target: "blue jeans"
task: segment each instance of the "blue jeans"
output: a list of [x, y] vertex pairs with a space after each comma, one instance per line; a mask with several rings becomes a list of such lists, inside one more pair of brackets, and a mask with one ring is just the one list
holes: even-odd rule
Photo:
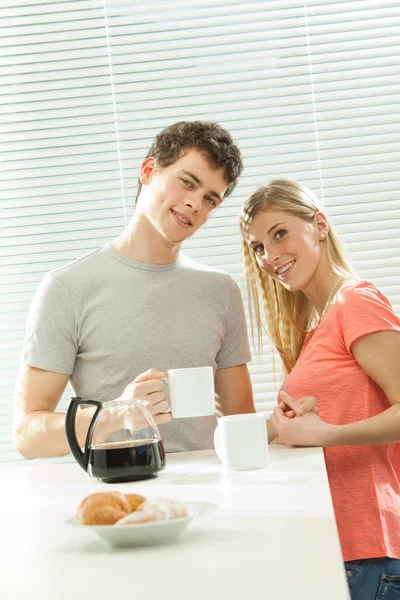
[[383, 558], [366, 559], [350, 561], [344, 563], [351, 596], [351, 600], [400, 600], [400, 560], [385, 557]]

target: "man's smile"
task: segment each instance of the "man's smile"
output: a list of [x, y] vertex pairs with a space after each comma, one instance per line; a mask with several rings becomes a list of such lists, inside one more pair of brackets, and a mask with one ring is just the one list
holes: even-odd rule
[[176, 221], [177, 221], [178, 225], [182, 226], [186, 229], [191, 226], [193, 225], [193, 223], [190, 218], [185, 215], [185, 214], [178, 212], [171, 208], [170, 210], [174, 216]]

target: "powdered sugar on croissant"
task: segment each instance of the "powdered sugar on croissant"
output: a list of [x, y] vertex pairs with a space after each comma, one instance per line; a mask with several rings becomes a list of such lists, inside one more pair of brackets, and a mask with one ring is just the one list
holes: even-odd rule
[[148, 500], [140, 506], [140, 510], [146, 511], [148, 506], [151, 510], [151, 506], [155, 508], [157, 512], [163, 513], [165, 516], [165, 520], [187, 517], [187, 513], [186, 508], [180, 503], [176, 501], [171, 499], [159, 498], [154, 498], [156, 499]]
[[174, 500], [162, 498], [156, 498], [151, 500], [147, 500], [141, 504], [136, 511], [129, 514], [117, 521], [116, 525], [121, 525], [147, 523], [170, 520], [174, 519], [187, 517], [188, 514], [184, 505]]
[[143, 512], [138, 510], [138, 511], [133, 512], [118, 520], [114, 525], [124, 525], [139, 524], [150, 523], [163, 520], [162, 515], [157, 514], [155, 510], [151, 511]]

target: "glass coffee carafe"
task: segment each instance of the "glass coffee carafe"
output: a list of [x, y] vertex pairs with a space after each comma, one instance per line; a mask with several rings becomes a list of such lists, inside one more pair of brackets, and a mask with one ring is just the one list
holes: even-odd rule
[[[159, 471], [165, 468], [165, 452], [159, 431], [151, 415], [145, 406], [149, 403], [143, 400], [115, 400], [102, 403], [92, 400], [83, 401], [78, 397], [73, 397], [67, 411], [65, 424], [68, 443], [73, 455], [81, 467], [90, 475], [106, 483], [124, 482], [145, 479], [156, 476]], [[88, 429], [83, 450], [81, 448], [77, 438], [75, 421], [78, 408], [89, 410], [90, 405], [96, 407]]]

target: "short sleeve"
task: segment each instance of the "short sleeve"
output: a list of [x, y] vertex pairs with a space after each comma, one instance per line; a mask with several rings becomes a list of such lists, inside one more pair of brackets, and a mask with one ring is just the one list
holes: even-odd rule
[[249, 362], [251, 358], [249, 346], [246, 321], [242, 297], [238, 286], [228, 274], [225, 304], [225, 333], [222, 345], [216, 357], [216, 362], [219, 369], [235, 366]]
[[338, 318], [344, 341], [347, 350], [351, 353], [351, 347], [354, 342], [362, 336], [383, 331], [395, 331], [400, 332], [400, 320], [394, 311], [389, 301], [383, 293], [378, 290], [374, 284], [367, 282], [362, 282], [356, 286], [349, 288], [344, 288], [340, 293], [337, 304], [338, 308]]
[[23, 364], [43, 369], [66, 374], [72, 374], [76, 356], [78, 350], [77, 323], [75, 303], [67, 287], [52, 273], [48, 273], [40, 284], [31, 302], [26, 325], [26, 330], [21, 362]]

